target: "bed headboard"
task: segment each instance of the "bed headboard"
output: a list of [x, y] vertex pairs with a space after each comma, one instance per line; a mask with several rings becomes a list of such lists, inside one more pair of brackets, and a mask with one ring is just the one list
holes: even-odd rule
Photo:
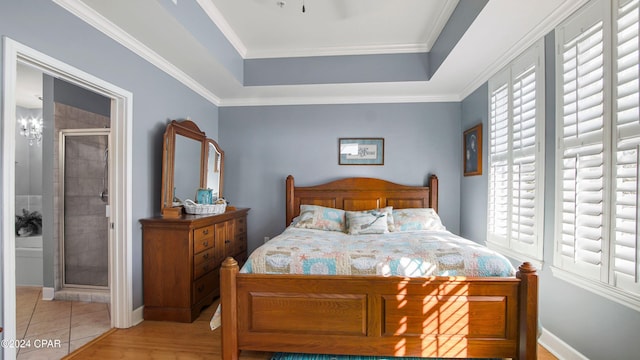
[[397, 208], [433, 208], [437, 213], [438, 209], [438, 180], [435, 175], [431, 175], [427, 187], [417, 186], [406, 186], [379, 179], [358, 177], [342, 179], [319, 185], [303, 187], [295, 187], [293, 175], [289, 175], [286, 180], [286, 226], [290, 225], [294, 217], [298, 216], [300, 211], [300, 205], [305, 204], [317, 205], [353, 211], [365, 210], [390, 206]]

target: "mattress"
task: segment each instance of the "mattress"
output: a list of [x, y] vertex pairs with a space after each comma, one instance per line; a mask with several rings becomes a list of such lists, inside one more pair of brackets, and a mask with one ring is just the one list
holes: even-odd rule
[[515, 270], [511, 263], [502, 255], [486, 247], [445, 230], [436, 231], [430, 230], [389, 232], [384, 234], [368, 234], [352, 235], [341, 232], [298, 228], [290, 226], [282, 233], [254, 251], [240, 271], [245, 273], [287, 274], [342, 275], [367, 275], [415, 277], [430, 276], [507, 277], [515, 276]]

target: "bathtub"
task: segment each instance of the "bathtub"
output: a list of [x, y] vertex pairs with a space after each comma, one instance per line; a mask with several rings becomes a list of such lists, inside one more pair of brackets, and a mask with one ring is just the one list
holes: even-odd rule
[[22, 237], [16, 236], [15, 250], [16, 254], [16, 285], [43, 286], [43, 249], [42, 236], [38, 236]]

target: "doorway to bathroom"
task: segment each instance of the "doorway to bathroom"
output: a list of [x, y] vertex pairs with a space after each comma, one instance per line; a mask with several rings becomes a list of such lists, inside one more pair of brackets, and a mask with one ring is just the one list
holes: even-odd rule
[[[17, 124], [16, 107], [17, 101], [16, 86], [18, 64], [24, 64], [36, 68], [56, 79], [60, 79], [105, 97], [109, 99], [111, 136], [109, 150], [112, 166], [109, 192], [110, 214], [108, 230], [111, 234], [109, 244], [109, 291], [105, 292], [110, 304], [110, 327], [126, 328], [142, 320], [142, 309], [133, 309], [132, 220], [132, 113], [132, 93], [8, 38], [4, 36], [3, 41], [2, 84], [2, 117], [1, 121], [2, 151], [1, 198], [3, 211], [0, 241], [2, 248], [2, 316], [4, 324], [3, 333], [4, 338], [18, 339], [16, 328], [16, 238], [14, 221], [16, 213], [16, 183], [23, 180], [16, 178], [16, 140]], [[54, 141], [49, 139], [57, 139], [51, 126], [43, 127], [43, 141]], [[59, 261], [59, 256], [46, 257], [45, 269], [54, 269]], [[16, 348], [6, 347], [1, 350], [3, 358], [16, 358]], [[42, 299], [53, 299], [53, 286], [49, 289], [46, 285], [42, 290]], [[49, 247], [57, 247], [57, 242], [48, 240], [43, 237], [43, 253]], [[42, 166], [53, 166], [54, 161], [45, 161]], [[44, 276], [55, 271], [44, 270]], [[53, 218], [44, 216], [43, 223]], [[56, 178], [46, 182], [53, 184]], [[52, 133], [47, 137], [46, 132]]]

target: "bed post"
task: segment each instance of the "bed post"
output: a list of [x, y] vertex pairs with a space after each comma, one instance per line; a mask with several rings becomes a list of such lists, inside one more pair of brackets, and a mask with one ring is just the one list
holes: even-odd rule
[[519, 289], [519, 333], [518, 356], [518, 360], [533, 360], [537, 359], [538, 303], [538, 278], [535, 267], [528, 262], [524, 262], [520, 267], [516, 275], [521, 281]]
[[221, 280], [220, 303], [221, 308], [222, 360], [237, 360], [239, 357], [238, 340], [237, 325], [237, 298], [236, 279], [239, 269], [237, 261], [230, 256], [223, 263], [221, 269]]
[[437, 214], [438, 210], [438, 179], [436, 175], [431, 175], [429, 178], [429, 184], [428, 182], [429, 190], [429, 207], [433, 208], [436, 212]]
[[294, 206], [293, 202], [294, 196], [294, 179], [292, 175], [288, 175], [286, 179], [286, 226], [290, 225], [293, 219], [294, 215]]

